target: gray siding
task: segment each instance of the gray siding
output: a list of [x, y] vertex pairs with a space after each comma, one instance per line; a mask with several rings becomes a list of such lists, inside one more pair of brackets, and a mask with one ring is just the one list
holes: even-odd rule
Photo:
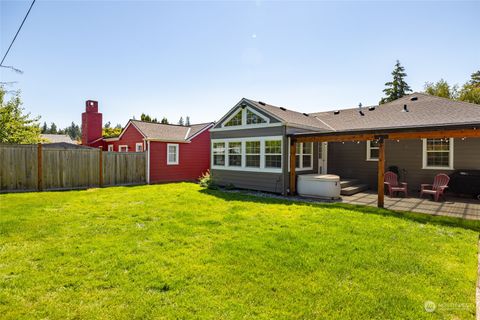
[[221, 186], [233, 185], [237, 188], [256, 190], [269, 192], [280, 193], [282, 192], [284, 182], [282, 173], [275, 173], [253, 172], [242, 171], [224, 170], [212, 169], [211, 171], [214, 182]]
[[232, 130], [210, 131], [211, 139], [217, 139], [238, 138], [246, 137], [275, 136], [280, 136], [284, 134], [284, 126], [274, 126], [272, 127], [267, 127], [246, 129]]
[[[358, 144], [354, 142], [345, 142], [344, 144], [340, 143], [329, 143], [328, 166], [328, 173], [339, 174], [341, 178], [356, 178], [369, 185], [372, 189], [376, 189], [377, 185], [377, 161], [366, 161], [366, 142], [362, 142]], [[409, 189], [414, 190], [419, 190], [421, 183], [431, 183], [435, 175], [441, 172], [449, 174], [453, 171], [451, 170], [422, 169], [422, 142], [419, 138], [415, 140], [386, 141], [386, 169], [392, 165], [398, 166], [400, 171], [401, 179], [409, 184]], [[458, 139], [454, 139], [454, 169], [480, 169], [480, 139], [476, 138], [470, 138], [465, 140]]]

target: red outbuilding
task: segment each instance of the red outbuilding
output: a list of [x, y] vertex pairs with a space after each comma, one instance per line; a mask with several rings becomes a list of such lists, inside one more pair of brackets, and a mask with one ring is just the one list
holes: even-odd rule
[[82, 144], [92, 147], [99, 147], [106, 151], [123, 152], [147, 152], [147, 178], [149, 183], [180, 181], [194, 181], [210, 168], [210, 129], [214, 124], [213, 122], [186, 126], [178, 125], [164, 124], [134, 120], [129, 121], [118, 137], [106, 138], [102, 137], [102, 114], [98, 112], [98, 101], [87, 100], [86, 105], [86, 110], [82, 115]]

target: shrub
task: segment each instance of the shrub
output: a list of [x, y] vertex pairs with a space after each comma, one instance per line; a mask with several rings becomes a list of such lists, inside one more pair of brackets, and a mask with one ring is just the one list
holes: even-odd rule
[[216, 188], [214, 184], [212, 176], [209, 170], [206, 171], [206, 172], [202, 174], [202, 175], [199, 179], [199, 183], [201, 187], [212, 189], [214, 189]]

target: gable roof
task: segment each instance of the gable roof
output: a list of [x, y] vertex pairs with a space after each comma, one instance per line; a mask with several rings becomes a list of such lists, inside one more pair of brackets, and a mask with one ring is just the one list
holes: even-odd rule
[[262, 102], [258, 102], [245, 98], [243, 99], [257, 108], [264, 111], [274, 117], [278, 119], [287, 125], [292, 126], [306, 127], [314, 129], [318, 131], [331, 131], [332, 129], [326, 124], [321, 120], [314, 116], [287, 109], [288, 108], [279, 107], [268, 104]]
[[51, 143], [65, 143], [76, 144], [76, 142], [69, 137], [71, 136], [64, 134], [40, 134], [41, 138], [46, 140], [46, 141], [42, 143], [48, 144]]
[[[468, 125], [471, 124], [480, 124], [480, 105], [443, 98], [422, 93], [415, 92], [394, 101], [377, 106], [367, 107], [362, 107], [363, 117], [359, 112], [359, 108], [343, 109], [336, 115], [333, 111], [313, 113], [311, 115], [317, 117], [322, 120], [336, 131], [354, 131], [384, 129], [394, 129], [418, 127], [432, 127]], [[405, 104], [408, 112], [404, 111]], [[368, 110], [373, 107], [375, 110]]]
[[[186, 126], [167, 124], [156, 123], [139, 121], [140, 120], [131, 120], [128, 122], [135, 126], [140, 133], [148, 140], [156, 140], [178, 142], [188, 142], [198, 134], [204, 130], [206, 130], [211, 127], [215, 123], [211, 123], [195, 124], [190, 126]], [[124, 128], [124, 132], [128, 126]]]

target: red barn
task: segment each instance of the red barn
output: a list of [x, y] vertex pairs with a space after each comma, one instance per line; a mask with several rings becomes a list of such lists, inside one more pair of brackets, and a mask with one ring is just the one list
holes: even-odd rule
[[82, 115], [82, 144], [93, 147], [99, 147], [106, 151], [125, 152], [147, 152], [147, 183], [179, 181], [191, 181], [195, 180], [210, 168], [210, 129], [215, 123], [196, 124], [187, 126], [164, 124], [130, 120], [117, 138], [102, 138], [102, 114], [98, 112], [98, 101], [87, 100], [86, 105], [86, 111]]

